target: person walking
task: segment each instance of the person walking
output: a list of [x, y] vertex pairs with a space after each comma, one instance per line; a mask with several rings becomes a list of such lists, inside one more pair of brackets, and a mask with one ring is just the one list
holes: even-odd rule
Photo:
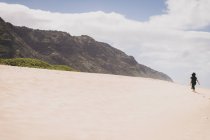
[[197, 78], [195, 73], [192, 73], [191, 82], [191, 87], [194, 92], [195, 92], [195, 86], [197, 82], [200, 86], [200, 84]]

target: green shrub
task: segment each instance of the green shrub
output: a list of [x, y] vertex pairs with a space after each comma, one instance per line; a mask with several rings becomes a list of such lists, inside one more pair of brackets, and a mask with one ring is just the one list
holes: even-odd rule
[[11, 59], [0, 59], [0, 64], [2, 64], [14, 66], [28, 67], [35, 68], [51, 69], [58, 70], [73, 71], [75, 70], [69, 67], [70, 66], [62, 65], [54, 65], [48, 64], [48, 63], [37, 59], [27, 58], [13, 58]]
[[75, 71], [75, 70], [68, 66], [64, 65], [52, 65], [53, 68], [52, 69], [58, 70], [71, 71]]

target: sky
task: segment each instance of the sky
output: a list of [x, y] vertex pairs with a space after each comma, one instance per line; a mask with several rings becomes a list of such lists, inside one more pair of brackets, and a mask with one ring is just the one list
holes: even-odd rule
[[83, 35], [88, 35], [92, 37], [96, 40], [108, 43], [114, 47], [119, 49], [130, 55], [134, 56], [139, 63], [140, 63], [167, 74], [177, 83], [186, 85], [190, 85], [190, 78], [192, 73], [196, 72], [197, 76], [202, 87], [210, 88], [210, 15], [210, 0], [126, 0], [116, 1], [112, 0], [58, 0], [27, 0], [0, 0], [0, 16], [6, 21], [19, 26], [25, 26], [36, 29], [53, 30], [57, 30], [64, 31], [76, 36]]
[[152, 15], [163, 12], [162, 10], [164, 7], [164, 0], [119, 0], [121, 1], [115, 0], [1, 0], [1, 2], [4, 2], [12, 4], [21, 4], [29, 7], [33, 9], [39, 9], [47, 11], [55, 12], [70, 13], [81, 13], [97, 11], [112, 12], [120, 13], [121, 14], [128, 18], [138, 20], [146, 20]]

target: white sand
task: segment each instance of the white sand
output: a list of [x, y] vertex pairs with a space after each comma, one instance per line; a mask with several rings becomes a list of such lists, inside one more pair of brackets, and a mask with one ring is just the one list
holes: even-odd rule
[[202, 89], [197, 89], [198, 93], [193, 93], [188, 87], [164, 81], [141, 78], [100, 74], [93, 74], [74, 72], [66, 72], [27, 68], [22, 68], [0, 65], [0, 140], [210, 140], [210, 90]]

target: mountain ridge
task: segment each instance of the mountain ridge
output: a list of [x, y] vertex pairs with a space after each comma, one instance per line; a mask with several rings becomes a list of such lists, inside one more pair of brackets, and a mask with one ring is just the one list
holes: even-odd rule
[[137, 62], [133, 56], [129, 56], [120, 50], [112, 47], [108, 44], [103, 42], [99, 42], [92, 38], [87, 35], [73, 36], [66, 32], [56, 31], [49, 31], [45, 30], [33, 29], [27, 27], [23, 27], [15, 26], [10, 23], [6, 22], [0, 17], [0, 58], [34, 58], [42, 60], [52, 64], [67, 65], [79, 71], [85, 72], [100, 73], [105, 73], [110, 74], [131, 76], [144, 77], [169, 81], [173, 80], [167, 75], [161, 72], [159, 72]]

